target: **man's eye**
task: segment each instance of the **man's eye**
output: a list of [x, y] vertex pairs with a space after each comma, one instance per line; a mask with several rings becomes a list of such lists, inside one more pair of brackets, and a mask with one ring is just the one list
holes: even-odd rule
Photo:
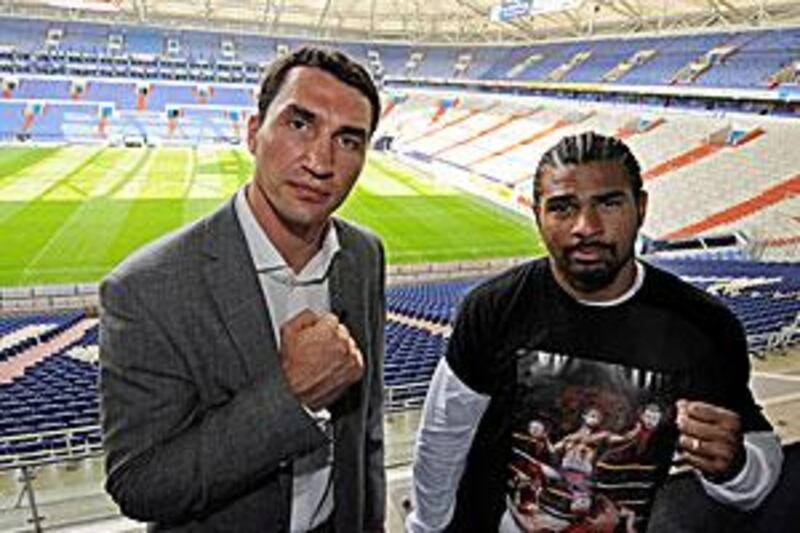
[[548, 211], [555, 214], [562, 215], [571, 213], [574, 209], [573, 205], [566, 203], [552, 203], [548, 205]]
[[289, 124], [292, 129], [298, 130], [302, 130], [308, 127], [309, 125], [308, 121], [300, 117], [294, 117], [290, 119]]
[[621, 198], [611, 198], [601, 201], [601, 208], [611, 209], [615, 209], [620, 207], [623, 203]]
[[363, 145], [363, 141], [358, 138], [346, 136], [340, 136], [339, 139], [339, 144], [347, 150], [360, 150]]

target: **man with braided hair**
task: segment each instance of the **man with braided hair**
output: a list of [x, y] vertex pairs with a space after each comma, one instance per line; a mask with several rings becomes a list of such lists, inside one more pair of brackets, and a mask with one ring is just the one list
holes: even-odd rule
[[[711, 296], [635, 257], [634, 244], [646, 214], [648, 195], [643, 189], [639, 163], [625, 144], [617, 139], [589, 132], [565, 137], [543, 155], [534, 176], [534, 217], [550, 256], [523, 264], [477, 286], [463, 301], [446, 354], [437, 367], [425, 403], [415, 451], [413, 509], [406, 522], [409, 532], [458, 531], [538, 531], [536, 523], [560, 524], [555, 530], [574, 528], [603, 505], [625, 510], [623, 528], [645, 531], [655, 492], [664, 484], [675, 459], [693, 469], [709, 497], [737, 509], [757, 508], [776, 484], [783, 460], [779, 440], [748, 390], [749, 365], [743, 328], [732, 313]], [[619, 462], [598, 462], [581, 486], [548, 486], [530, 506], [531, 516], [521, 516], [509, 493], [514, 434], [523, 431], [531, 420], [547, 420], [552, 443], [579, 431], [589, 408], [605, 414], [592, 431], [618, 435], [630, 434], [646, 409], [660, 412], [659, 430]], [[547, 465], [564, 474], [556, 458]], [[725, 368], [725, 372], [708, 372], [709, 368]]]

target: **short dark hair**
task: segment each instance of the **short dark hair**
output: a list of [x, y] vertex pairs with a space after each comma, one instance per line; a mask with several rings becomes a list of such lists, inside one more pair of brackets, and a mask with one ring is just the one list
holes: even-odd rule
[[640, 166], [636, 158], [626, 144], [618, 138], [602, 135], [592, 131], [588, 131], [580, 134], [563, 137], [559, 142], [544, 153], [539, 162], [534, 177], [533, 190], [534, 204], [538, 205], [541, 195], [541, 179], [546, 169], [555, 169], [568, 165], [579, 165], [596, 162], [618, 161], [625, 169], [628, 175], [635, 199], [639, 197], [643, 188]]
[[341, 52], [317, 46], [304, 46], [280, 57], [271, 63], [262, 82], [258, 99], [258, 109], [259, 123], [263, 123], [267, 110], [279, 91], [288, 73], [295, 67], [302, 66], [318, 68], [332, 75], [342, 82], [358, 90], [368, 99], [371, 105], [371, 126], [370, 135], [376, 130], [380, 115], [380, 100], [378, 91], [368, 71], [360, 64]]

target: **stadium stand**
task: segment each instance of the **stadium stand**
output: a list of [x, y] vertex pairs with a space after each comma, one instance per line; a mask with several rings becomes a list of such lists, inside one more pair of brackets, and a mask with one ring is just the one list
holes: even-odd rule
[[8, 468], [81, 457], [100, 452], [99, 410], [96, 385], [97, 379], [96, 363], [87, 360], [86, 351], [96, 351], [97, 335], [96, 319], [87, 319], [82, 313], [69, 313], [64, 315], [28, 317], [3, 322], [1, 343], [10, 345], [2, 349], [0, 363], [0, 468]]
[[[800, 268], [797, 264], [757, 263], [746, 261], [702, 261], [694, 259], [656, 259], [652, 261], [722, 299], [737, 315], [744, 324], [752, 353], [757, 355], [769, 350], [783, 349], [800, 342]], [[387, 390], [387, 406], [394, 410], [420, 405], [436, 363], [443, 353], [456, 309], [462, 298], [479, 280], [472, 279], [440, 283], [392, 286], [387, 291], [388, 322], [386, 332], [386, 353], [385, 374]], [[29, 317], [6, 319], [0, 323], [2, 354], [0, 358], [0, 392], [8, 398], [22, 396], [28, 399], [30, 387], [39, 375], [60, 375], [65, 387], [54, 389], [52, 393], [64, 393], [63, 388], [78, 391], [97, 376], [95, 366], [97, 335], [96, 320], [87, 318], [81, 312], [49, 317]], [[76, 425], [61, 412], [52, 420], [39, 417], [48, 413], [34, 409], [30, 413], [39, 422], [65, 422], [68, 429]], [[82, 427], [88, 425], [94, 403], [74, 413]], [[46, 354], [40, 353], [44, 345], [71, 332], [67, 345], [58, 345]], [[17, 425], [27, 430], [39, 431], [27, 417], [17, 420]], [[20, 433], [16, 430], [0, 435], [0, 439]], [[76, 400], [84, 401], [83, 391]]]
[[[744, 324], [751, 352], [755, 355], [788, 347], [800, 343], [800, 268], [797, 264], [775, 263], [757, 263], [749, 261], [714, 261], [691, 259], [665, 259], [653, 258], [652, 262], [677, 274], [699, 287], [721, 298], [737, 315]], [[461, 298], [478, 282], [471, 280], [436, 284], [391, 287], [387, 294], [387, 305], [393, 319], [387, 328], [387, 366], [386, 371], [388, 403], [391, 408], [400, 409], [422, 402], [436, 360], [441, 356], [444, 345], [433, 331], [445, 338], [449, 335], [449, 329], [432, 329], [431, 324], [449, 325]], [[399, 323], [401, 316], [416, 322], [414, 326]]]
[[[796, 261], [800, 237], [796, 213], [800, 212], [800, 134], [797, 130], [800, 28], [709, 31], [641, 37], [571, 39], [540, 44], [458, 46], [454, 44], [330, 42], [369, 64], [388, 89], [382, 131], [396, 157], [429, 165], [442, 179], [527, 213], [531, 205], [531, 169], [541, 153], [562, 135], [590, 129], [626, 138], [642, 162], [651, 202], [645, 233], [677, 245], [655, 253], [651, 260], [721, 298], [745, 324], [751, 354], [779, 353], [800, 343], [800, 270]], [[262, 35], [67, 20], [57, 21], [0, 17], [0, 141], [45, 143], [162, 144], [191, 145], [240, 143], [263, 66], [284, 50], [309, 40]], [[85, 306], [83, 289], [62, 292], [25, 288], [0, 290], [0, 310], [16, 313], [0, 319], [0, 470], [92, 456], [101, 452], [97, 399], [97, 320], [79, 312], [19, 316], [32, 301], [74, 309]], [[464, 294], [480, 280], [471, 278], [466, 281], [392, 286], [388, 289], [385, 368], [387, 409], [393, 412], [420, 407], [436, 364], [444, 351], [455, 311]], [[716, 234], [735, 241], [728, 246], [706, 248]], [[788, 505], [766, 509], [779, 524]], [[74, 163], [77, 167], [97, 154], [88, 149]], [[680, 247], [680, 240], [700, 242], [698, 248]], [[156, 164], [147, 151], [138, 164]], [[36, 186], [45, 191], [51, 184], [44, 180]], [[774, 530], [753, 524], [753, 530]]]
[[[654, 50], [652, 57], [624, 73], [619, 79], [626, 84], [661, 85], [676, 82], [712, 87], [758, 88], [768, 86], [770, 77], [794, 59], [791, 51], [798, 38], [798, 29], [777, 29], [680, 35], [654, 38], [600, 39], [584, 43], [566, 42], [540, 45], [483, 47], [469, 50], [454, 46], [423, 45], [412, 48], [406, 45], [376, 44], [373, 48], [380, 57], [383, 72], [389, 76], [408, 76], [425, 79], [466, 78], [488, 80], [514, 79], [536, 81], [601, 82], [609, 71], [643, 50]], [[90, 75], [102, 71], [114, 75], [174, 79], [179, 76], [206, 77], [222, 82], [240, 80], [257, 81], [258, 67], [269, 61], [280, 43], [292, 46], [299, 41], [247, 35], [185, 30], [166, 30], [120, 25], [111, 26], [80, 22], [65, 22], [57, 28], [49, 28], [42, 21], [19, 19], [0, 20], [0, 35], [7, 46], [0, 55], [0, 71], [24, 73], [66, 73], [73, 68]], [[367, 60], [367, 47], [357, 44], [339, 43], [348, 52]], [[63, 31], [61, 40], [48, 41], [46, 29]]]
[[386, 385], [386, 405], [389, 410], [400, 410], [421, 406], [432, 375], [446, 344], [446, 338], [440, 334], [434, 334], [422, 328], [411, 326], [390, 320], [386, 329], [386, 356], [384, 368], [384, 374]]
[[645, 225], [645, 233], [659, 238], [683, 238], [702, 234], [744, 232], [765, 245], [758, 249], [759, 257], [776, 260], [790, 259], [798, 231], [787, 214], [797, 203], [800, 186], [796, 176], [797, 152], [787, 147], [800, 140], [792, 120], [780, 118], [714, 115], [656, 108], [623, 108], [598, 103], [582, 105], [541, 98], [517, 99], [475, 96], [463, 97], [440, 116], [442, 96], [418, 91], [410, 99], [396, 103], [384, 123], [384, 131], [391, 132], [393, 152], [435, 165], [439, 173], [444, 166], [457, 170], [464, 182], [480, 177], [488, 190], [501, 184], [505, 191], [498, 196], [512, 199], [524, 213], [530, 206], [532, 168], [542, 152], [563, 135], [589, 129], [624, 136], [641, 161], [647, 189], [651, 192], [651, 209]]
[[[300, 41], [187, 30], [171, 30], [67, 21], [55, 27], [36, 20], [2, 19], [0, 35], [8, 38], [8, 46], [0, 47], [0, 73], [4, 86], [0, 112], [13, 118], [18, 111], [12, 104], [19, 101], [42, 107], [43, 113], [23, 111], [22, 125], [19, 119], [3, 122], [0, 138], [53, 142], [118, 142], [133, 130], [150, 142], [194, 143], [219, 141], [218, 126], [195, 114], [196, 123], [185, 124], [183, 111], [189, 106], [209, 106], [224, 114], [240, 116], [239, 130], [253, 101], [252, 92], [262, 66], [282, 47], [290, 47]], [[594, 83], [609, 79], [605, 75], [627, 60], [636, 64], [618, 76], [615, 84], [664, 86], [677, 81], [710, 88], [762, 89], [776, 84], [771, 76], [793, 62], [791, 47], [800, 37], [798, 28], [659, 37], [551, 43], [542, 45], [481, 47], [473, 50], [451, 46], [377, 44], [370, 47], [359, 44], [338, 44], [363, 60], [372, 52], [387, 79], [452, 80], [456, 79], [552, 81]], [[460, 154], [484, 152], [486, 160], [469, 155], [465, 160], [469, 168], [504, 155], [504, 164], [516, 162], [520, 175], [513, 182], [523, 179], [528, 162], [515, 154], [521, 148], [526, 150], [541, 138], [586, 121], [588, 116], [557, 116], [548, 124], [538, 124], [538, 133], [526, 139], [515, 139], [516, 144], [499, 144], [500, 133], [514, 137], [514, 128], [531, 132], [528, 110], [499, 109], [495, 114], [478, 114], [487, 126], [476, 130], [478, 122], [471, 120], [471, 135], [450, 141], [465, 150], [454, 151], [452, 159], [465, 163]], [[671, 102], [686, 106], [736, 106], [748, 110], [743, 102], [708, 101], [675, 96]], [[77, 121], [91, 124], [90, 115], [98, 116], [93, 127], [63, 127], [63, 121], [77, 113], [86, 117]], [[714, 153], [706, 143], [683, 155], [683, 162]], [[99, 107], [63, 109], [52, 104], [66, 100], [87, 102]], [[595, 101], [600, 93], [578, 92], [568, 96]], [[664, 106], [671, 101], [663, 96], [639, 96]], [[663, 169], [673, 169], [679, 161], [662, 159]], [[127, 112], [152, 113], [148, 118], [137, 120]], [[758, 112], [771, 106], [748, 103], [751, 111]], [[631, 59], [644, 51], [653, 51], [647, 60]], [[665, 143], [658, 137], [659, 147], [681, 147], [679, 143]], [[474, 168], [478, 173], [492, 177], [492, 169]], [[606, 94], [601, 99], [610, 100], [623, 97]], [[193, 133], [176, 135], [184, 126]], [[694, 64], [703, 64], [702, 72], [692, 70]], [[787, 112], [781, 103], [773, 112]], [[224, 141], [237, 140], [226, 133]], [[689, 68], [690, 80], [681, 73]], [[487, 143], [473, 142], [483, 137]]]

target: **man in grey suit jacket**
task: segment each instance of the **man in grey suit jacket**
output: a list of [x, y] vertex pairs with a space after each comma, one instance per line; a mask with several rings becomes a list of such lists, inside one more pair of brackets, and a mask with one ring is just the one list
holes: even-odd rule
[[377, 125], [380, 107], [377, 91], [365, 69], [342, 54], [306, 47], [276, 60], [262, 84], [258, 112], [248, 124], [248, 146], [255, 159], [255, 178], [217, 212], [135, 253], [106, 278], [101, 287], [102, 316], [100, 346], [104, 441], [107, 454], [107, 489], [126, 515], [151, 523], [150, 530], [247, 532], [252, 531], [381, 531], [384, 526], [385, 487], [382, 426], [384, 294], [384, 260], [381, 242], [368, 232], [330, 216], [350, 192], [363, 166], [368, 142]]

